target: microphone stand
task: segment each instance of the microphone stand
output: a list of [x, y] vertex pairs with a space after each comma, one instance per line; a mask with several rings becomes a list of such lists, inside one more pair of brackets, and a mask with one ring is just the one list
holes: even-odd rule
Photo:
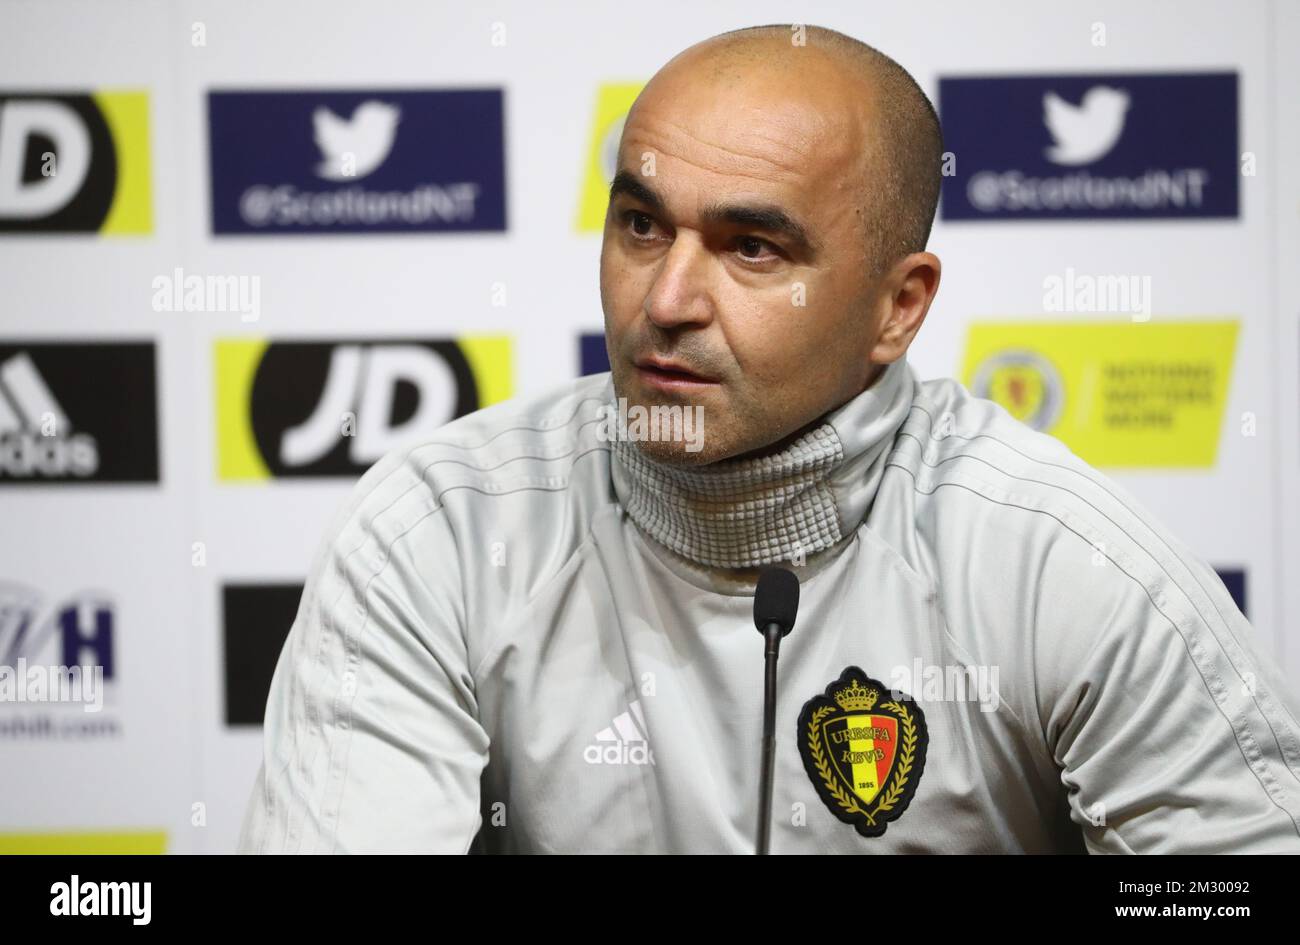
[[770, 828], [774, 775], [776, 695], [777, 689], [777, 664], [780, 642], [784, 634], [779, 623], [771, 623], [764, 629], [765, 647], [765, 675], [761, 774], [756, 855], [769, 855]]

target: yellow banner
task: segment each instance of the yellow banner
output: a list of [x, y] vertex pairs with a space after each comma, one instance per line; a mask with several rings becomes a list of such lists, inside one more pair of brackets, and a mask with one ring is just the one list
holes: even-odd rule
[[1236, 320], [1176, 321], [1131, 321], [1097, 322], [1008, 322], [971, 324], [960, 379], [977, 396], [995, 401], [1017, 419], [1064, 442], [1077, 455], [1093, 466], [1136, 468], [1213, 468], [1230, 384], [1239, 324]]
[[0, 833], [0, 855], [139, 854], [158, 855], [166, 852], [166, 833], [161, 831], [45, 833]]
[[101, 228], [103, 233], [137, 235], [150, 233], [152, 228], [151, 159], [149, 128], [149, 101], [146, 93], [142, 92], [96, 92], [93, 97], [110, 129], [116, 153], [117, 177], [114, 196], [108, 216]]
[[578, 232], [599, 232], [603, 230], [608, 204], [608, 193], [617, 165], [617, 152], [624, 120], [645, 82], [615, 84], [605, 83], [599, 89], [591, 129], [578, 214], [575, 226]]

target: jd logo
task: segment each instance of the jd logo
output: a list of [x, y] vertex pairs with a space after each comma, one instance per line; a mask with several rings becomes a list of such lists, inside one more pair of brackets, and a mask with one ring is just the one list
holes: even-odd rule
[[219, 475], [222, 479], [358, 475], [393, 448], [420, 443], [449, 421], [509, 396], [509, 339], [476, 338], [457, 341], [309, 342], [222, 341], [217, 343]]
[[[259, 403], [259, 388], [254, 385], [254, 429], [263, 448], [272, 447], [278, 436], [278, 460], [286, 468], [303, 468], [318, 462], [337, 447], [341, 433], [348, 437], [347, 460], [354, 465], [369, 465], [416, 432], [434, 429], [450, 414], [460, 394], [452, 362], [458, 352], [440, 354], [419, 345], [341, 345], [332, 349], [323, 390], [314, 411], [301, 423], [282, 431], [267, 409], [269, 402]], [[407, 396], [398, 422], [397, 400], [400, 392]], [[260, 386], [262, 396], [275, 392], [273, 383]], [[471, 401], [476, 400], [471, 384], [465, 393]]]
[[145, 93], [126, 92], [73, 95], [0, 94], [0, 231], [148, 233], [151, 229], [151, 204], [149, 174], [148, 105]]

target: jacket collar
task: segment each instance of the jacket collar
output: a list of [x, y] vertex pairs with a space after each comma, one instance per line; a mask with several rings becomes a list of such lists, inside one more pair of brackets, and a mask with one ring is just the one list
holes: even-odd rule
[[882, 477], [888, 452], [910, 409], [917, 380], [905, 356], [887, 366], [871, 387], [824, 415], [822, 422], [776, 453], [763, 456], [724, 460], [701, 467], [677, 467], [647, 457], [634, 442], [621, 437], [612, 440], [611, 477], [618, 500], [641, 531], [688, 562], [710, 568], [749, 569], [782, 561], [802, 565], [807, 558], [836, 545], [855, 532], [869, 512]]

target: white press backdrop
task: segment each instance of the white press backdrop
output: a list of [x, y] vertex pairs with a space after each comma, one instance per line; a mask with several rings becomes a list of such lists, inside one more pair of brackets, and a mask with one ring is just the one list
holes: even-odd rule
[[[936, 223], [930, 247], [945, 262], [941, 291], [910, 356], [922, 377], [958, 376], [969, 323], [1043, 319], [1043, 279], [1066, 270], [1150, 275], [1154, 319], [1219, 318], [1240, 323], [1215, 463], [1210, 468], [1107, 470], [1207, 562], [1245, 571], [1251, 623], [1300, 688], [1300, 585], [1295, 576], [1300, 526], [1300, 274], [1300, 4], [1291, 0], [1143, 2], [858, 3], [458, 3], [456, 2], [0, 2], [0, 93], [138, 90], [147, 93], [151, 232], [135, 235], [0, 233], [0, 342], [146, 340], [157, 345], [160, 465], [156, 484], [0, 485], [0, 576], [57, 601], [96, 588], [114, 601], [114, 735], [104, 737], [0, 736], [0, 835], [157, 831], [171, 853], [232, 850], [259, 757], [260, 728], [227, 725], [221, 596], [225, 584], [301, 583], [328, 518], [350, 489], [348, 477], [226, 482], [217, 477], [213, 343], [226, 338], [450, 338], [465, 333], [501, 333], [513, 339], [513, 391], [534, 394], [578, 374], [578, 335], [602, 329], [597, 280], [599, 234], [575, 230], [599, 87], [644, 80], [677, 51], [706, 36], [738, 26], [791, 20], [831, 26], [876, 45], [907, 67], [934, 99], [940, 76], [1205, 72], [1238, 74], [1239, 148], [1257, 155], [1257, 173], [1241, 180], [1239, 217], [1232, 219]], [[506, 229], [501, 232], [265, 236], [213, 235], [207, 94], [214, 90], [281, 91], [496, 88], [504, 90]], [[252, 325], [236, 313], [154, 311], [154, 279], [181, 267], [187, 273], [257, 275], [261, 288], [260, 318]], [[1256, 436], [1242, 436], [1240, 417], [1256, 417]]]

